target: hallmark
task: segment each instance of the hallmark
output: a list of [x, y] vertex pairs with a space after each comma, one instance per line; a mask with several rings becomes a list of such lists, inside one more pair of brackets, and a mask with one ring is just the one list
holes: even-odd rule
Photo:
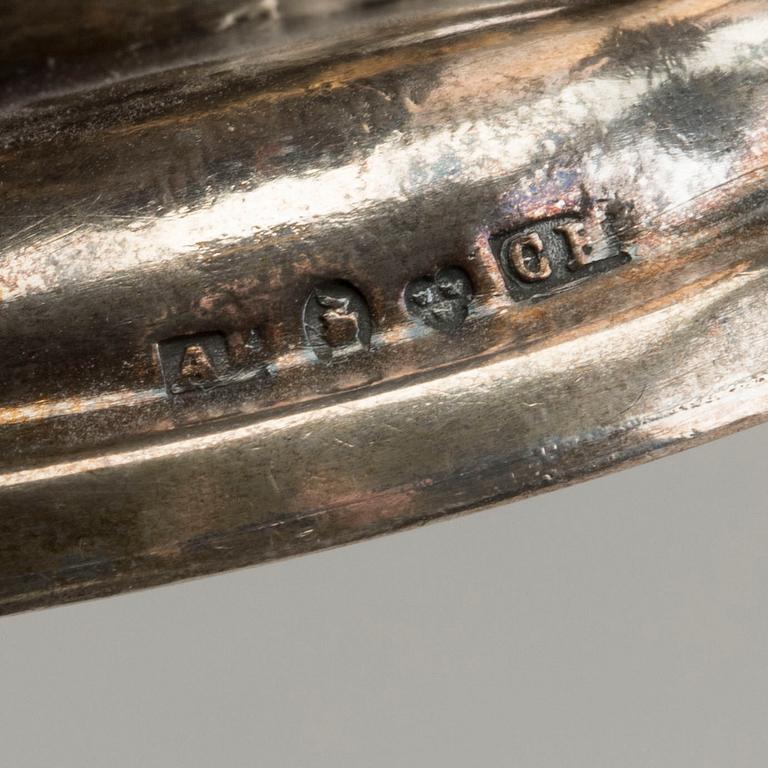
[[[536, 300], [554, 295], [588, 278], [614, 269], [631, 261], [632, 255], [616, 235], [615, 216], [606, 211], [590, 209], [589, 213], [568, 212], [493, 234], [488, 241], [495, 261], [490, 262], [491, 268], [500, 272], [509, 295], [513, 301]], [[157, 354], [168, 395], [175, 396], [237, 385], [241, 393], [256, 394], [276, 376], [280, 363], [272, 354], [268, 360], [257, 331], [223, 332], [210, 330], [203, 333], [175, 337], [156, 343]], [[310, 289], [301, 309], [301, 329], [304, 344], [321, 364], [330, 365], [371, 349], [374, 319], [366, 297], [347, 280], [320, 280]], [[446, 334], [457, 332], [472, 317], [477, 277], [454, 265], [435, 265], [434, 271], [404, 279], [399, 295], [405, 309], [416, 323]], [[177, 403], [195, 402], [195, 398]]]
[[261, 345], [257, 332], [251, 331], [244, 334], [238, 333], [226, 335], [220, 332], [209, 332], [173, 338], [157, 343], [157, 351], [167, 392], [174, 395], [197, 391], [205, 391], [235, 384], [265, 380], [268, 371], [260, 353]]
[[411, 314], [432, 328], [443, 331], [453, 331], [464, 323], [468, 315], [473, 293], [470, 279], [464, 271], [455, 267], [441, 268], [432, 276], [418, 278], [410, 282], [405, 288], [404, 297], [406, 306]]
[[367, 303], [361, 294], [349, 283], [342, 281], [329, 281], [316, 286], [305, 302], [303, 312], [303, 327], [306, 340], [321, 362], [329, 363], [336, 354], [369, 349], [372, 332], [372, 322]]
[[499, 233], [490, 238], [491, 249], [499, 264], [508, 290], [512, 298], [518, 301], [541, 298], [556, 293], [565, 286], [591, 276], [614, 269], [630, 261], [632, 257], [620, 244], [607, 220], [600, 220], [596, 215], [584, 216], [574, 213], [530, 223], [518, 229]]

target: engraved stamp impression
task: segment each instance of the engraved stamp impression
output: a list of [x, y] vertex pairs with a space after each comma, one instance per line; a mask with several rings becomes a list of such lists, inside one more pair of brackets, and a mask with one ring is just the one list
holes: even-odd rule
[[600, 221], [595, 216], [583, 217], [578, 214], [565, 214], [562, 216], [530, 223], [518, 229], [493, 235], [490, 239], [491, 249], [500, 266], [506, 286], [512, 298], [518, 301], [542, 298], [556, 293], [565, 286], [591, 276], [612, 270], [630, 261], [631, 255], [622, 248], [608, 221]]
[[349, 283], [342, 281], [329, 281], [316, 286], [304, 304], [302, 323], [306, 340], [320, 360], [325, 363], [329, 363], [337, 352], [345, 352], [369, 349], [372, 332], [372, 322], [367, 303], [361, 294]]
[[219, 332], [210, 332], [173, 338], [158, 343], [157, 348], [163, 376], [167, 391], [173, 395], [208, 390], [240, 383], [266, 379], [267, 369], [260, 355], [261, 344], [257, 332], [251, 331], [246, 334], [231, 334], [227, 336]]
[[453, 267], [439, 269], [434, 276], [422, 277], [412, 281], [406, 286], [404, 295], [406, 306], [411, 314], [432, 328], [443, 331], [454, 331], [466, 320], [473, 294], [471, 281], [463, 270]]

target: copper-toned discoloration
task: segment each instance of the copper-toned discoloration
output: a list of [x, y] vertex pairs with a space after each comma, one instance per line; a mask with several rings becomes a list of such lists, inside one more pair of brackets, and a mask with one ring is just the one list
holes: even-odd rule
[[[246, 45], [182, 68], [171, 60], [149, 73], [10, 104], [0, 116], [0, 324], [4, 377], [0, 400], [0, 612], [147, 585], [337, 544], [564, 484], [762, 419], [767, 403], [768, 342], [765, 329], [768, 6], [761, 2], [629, 2], [513, 2], [475, 13], [434, 8], [409, 26], [369, 27], [356, 43], [316, 43], [288, 54]], [[528, 288], [514, 295], [502, 272], [496, 239], [517, 235], [511, 263]], [[551, 262], [537, 229], [545, 221], [567, 248]], [[163, 376], [163, 348], [186, 386]], [[568, 270], [568, 281], [553, 282], [553, 269]]]
[[[535, 282], [547, 280], [553, 274], [549, 258], [545, 252], [541, 238], [537, 233], [533, 232], [518, 237], [511, 243], [507, 257], [517, 275], [526, 282]], [[535, 267], [529, 267], [524, 258], [524, 251], [527, 247], [534, 252], [537, 263]]]

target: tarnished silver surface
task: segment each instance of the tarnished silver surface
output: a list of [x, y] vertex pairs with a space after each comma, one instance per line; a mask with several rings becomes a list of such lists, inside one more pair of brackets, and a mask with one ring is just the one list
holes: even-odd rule
[[768, 4], [764, 0], [635, 2], [504, 2], [472, 9], [453, 3], [326, 16], [311, 29], [336, 29], [333, 39], [273, 16], [240, 30], [238, 39], [214, 43], [210, 35], [162, 54], [160, 42], [109, 83], [87, 61], [70, 64], [44, 83], [33, 64], [8, 87], [0, 119], [0, 610], [5, 612], [124, 590], [339, 544], [560, 485], [695, 443], [763, 419], [768, 403], [766, 168], [768, 117]]

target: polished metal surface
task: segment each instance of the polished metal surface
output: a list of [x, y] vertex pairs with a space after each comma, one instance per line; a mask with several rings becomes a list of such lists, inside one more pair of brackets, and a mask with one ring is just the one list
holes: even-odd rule
[[235, 40], [153, 48], [109, 82], [82, 60], [44, 80], [33, 64], [8, 87], [0, 114], [0, 360], [0, 611], [8, 612], [154, 584], [341, 544], [561, 485], [694, 444], [763, 419], [768, 403], [766, 160], [768, 129], [768, 3], [760, 0], [636, 2], [505, 2], [340, 10], [294, 28], [276, 11], [248, 21]]

